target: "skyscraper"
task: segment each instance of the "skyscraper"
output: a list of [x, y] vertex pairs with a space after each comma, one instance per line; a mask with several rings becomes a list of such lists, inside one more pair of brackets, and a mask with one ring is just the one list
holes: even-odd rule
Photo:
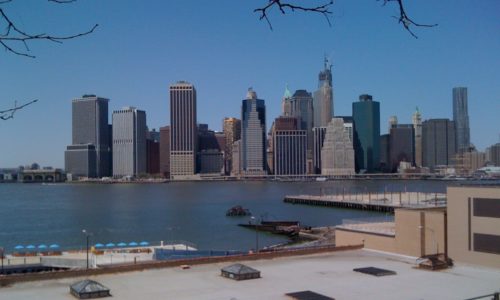
[[170, 178], [170, 126], [165, 126], [160, 128], [160, 147], [159, 151], [160, 161], [160, 173], [166, 178]]
[[149, 174], [160, 174], [160, 133], [154, 129], [151, 131], [147, 131], [146, 142], [146, 172]]
[[310, 93], [305, 90], [297, 90], [289, 100], [290, 112], [289, 116], [296, 117], [299, 123], [298, 130], [305, 130], [307, 135], [307, 148], [309, 151], [308, 157], [312, 157], [312, 150], [313, 138], [312, 134], [313, 122], [314, 115], [313, 114], [313, 99]]
[[418, 107], [417, 107], [412, 117], [412, 121], [414, 129], [415, 154], [415, 164], [418, 168], [422, 166], [422, 119]]
[[133, 107], [124, 107], [123, 109], [114, 111], [112, 116], [113, 124], [113, 177], [136, 176], [146, 173], [147, 166], [146, 159], [146, 136], [147, 132], [146, 119], [146, 113]]
[[333, 118], [327, 127], [324, 141], [321, 153], [321, 175], [353, 175], [355, 171], [354, 149], [348, 133], [345, 129], [343, 119], [339, 118]]
[[428, 167], [432, 169], [436, 166], [442, 165], [446, 166], [452, 164], [452, 158], [456, 153], [455, 130], [454, 122], [447, 119], [431, 119], [423, 122], [422, 127], [422, 146], [423, 166]]
[[319, 73], [319, 77], [318, 90], [314, 92], [314, 98], [313, 102], [314, 112], [314, 127], [327, 127], [334, 114], [333, 93], [332, 78], [331, 65], [325, 56], [324, 65], [324, 70]]
[[380, 159], [380, 103], [372, 100], [372, 96], [370, 95], [364, 94], [359, 96], [359, 102], [354, 102], [352, 106], [354, 123], [354, 143], [356, 166], [357, 171], [363, 170], [367, 172], [373, 172], [379, 167]]
[[[93, 177], [100, 177], [109, 176], [111, 167], [110, 160], [110, 136], [108, 120], [108, 105], [109, 99], [98, 97], [94, 95], [85, 95], [72, 101], [72, 147], [68, 147], [65, 156], [65, 168], [67, 173], [71, 173], [76, 176]], [[82, 164], [77, 160], [84, 159], [93, 162], [95, 157], [95, 163], [88, 163]], [[87, 169], [82, 169], [83, 165], [87, 165]], [[95, 152], [94, 154], [86, 153], [86, 151]]]
[[414, 142], [414, 129], [413, 124], [398, 124], [390, 128], [389, 135], [389, 172], [397, 172], [400, 162], [407, 162], [413, 165], [414, 163], [414, 151], [415, 147]]
[[224, 118], [223, 123], [223, 130], [225, 138], [224, 159], [225, 172], [228, 174], [232, 171], [232, 159], [233, 145], [236, 141], [241, 139], [241, 120], [233, 117], [229, 118]]
[[321, 174], [321, 152], [324, 142], [326, 130], [326, 127], [314, 127], [313, 130], [313, 173], [316, 174]]
[[241, 156], [241, 170], [246, 175], [263, 175], [267, 173], [266, 168], [266, 116], [265, 101], [261, 99], [257, 99], [257, 93], [250, 88], [248, 91], [246, 99], [242, 100], [242, 121]]
[[298, 130], [298, 125], [297, 118], [280, 116], [282, 117], [276, 118], [272, 133], [273, 147], [273, 166], [274, 174], [279, 175], [301, 175], [306, 174], [307, 168], [307, 134], [305, 130]]
[[171, 179], [187, 179], [195, 174], [196, 170], [197, 136], [197, 127], [196, 88], [191, 84], [184, 81], [180, 81], [170, 86], [170, 118], [171, 122], [170, 133], [170, 173]]
[[468, 108], [468, 104], [467, 87], [454, 87], [453, 90], [453, 120], [455, 124], [456, 146], [456, 150], [459, 152], [463, 152], [467, 151], [470, 146], [470, 132], [469, 123]]

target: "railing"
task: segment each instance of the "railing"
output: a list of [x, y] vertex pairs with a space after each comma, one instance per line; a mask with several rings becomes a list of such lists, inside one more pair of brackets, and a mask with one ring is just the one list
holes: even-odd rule
[[464, 299], [467, 300], [472, 300], [483, 299], [500, 300], [500, 292], [494, 292], [496, 293], [480, 296], [472, 298]]

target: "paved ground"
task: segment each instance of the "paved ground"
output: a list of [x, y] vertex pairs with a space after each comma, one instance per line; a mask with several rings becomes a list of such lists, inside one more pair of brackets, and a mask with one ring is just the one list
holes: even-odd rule
[[[305, 290], [311, 290], [334, 298], [338, 300], [345, 299], [464, 299], [494, 292], [500, 290], [500, 269], [495, 269], [459, 264], [450, 270], [435, 272], [414, 269], [412, 259], [363, 250], [357, 250], [327, 254], [323, 254], [246, 262], [246, 264], [261, 271], [263, 278], [237, 282], [220, 276], [220, 269], [228, 263], [195, 266], [187, 270], [174, 268], [98, 276], [92, 278], [109, 287], [115, 299], [225, 299], [229, 300], [252, 299], [288, 299], [284, 294], [290, 292]], [[70, 284], [80, 279], [71, 279], [44, 281], [17, 284], [11, 287], [0, 288], [0, 299], [74, 299], [68, 294]], [[352, 268], [371, 266], [389, 269], [398, 272], [393, 276], [377, 277], [354, 272]]]

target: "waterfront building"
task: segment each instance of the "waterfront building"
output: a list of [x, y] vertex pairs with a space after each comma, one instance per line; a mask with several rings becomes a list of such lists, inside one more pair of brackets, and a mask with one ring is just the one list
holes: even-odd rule
[[313, 102], [314, 113], [313, 122], [313, 127], [327, 127], [332, 118], [334, 114], [333, 92], [331, 64], [325, 56], [324, 63], [324, 68], [319, 74], [318, 90], [314, 91]]
[[267, 173], [266, 168], [266, 117], [265, 101], [257, 98], [256, 92], [249, 88], [246, 99], [242, 100], [242, 122], [241, 155], [241, 170], [246, 175], [264, 175]]
[[356, 171], [361, 172], [373, 172], [379, 167], [380, 159], [380, 103], [373, 100], [371, 95], [364, 94], [359, 96], [359, 101], [353, 103], [352, 107], [354, 124], [354, 143], [356, 166]]
[[[67, 147], [67, 154], [65, 154], [65, 168], [66, 172], [74, 175], [74, 177], [100, 177], [109, 176], [111, 168], [110, 157], [110, 145], [108, 117], [108, 105], [109, 99], [104, 98], [93, 95], [85, 95], [72, 101], [72, 145]], [[86, 165], [85, 161], [79, 162], [78, 159], [91, 158], [94, 154], [90, 153], [82, 153], [85, 151], [95, 152], [95, 166], [91, 166], [83, 170], [82, 165]], [[92, 145], [95, 147], [86, 147], [85, 145]], [[74, 147], [72, 146], [84, 145], [81, 147]], [[78, 151], [77, 155], [74, 151]]]
[[470, 149], [470, 151], [462, 152], [458, 152], [455, 156], [455, 164], [454, 164], [457, 174], [463, 175], [465, 176], [473, 174], [476, 171], [486, 165], [486, 157], [485, 152], [476, 151], [475, 149]]
[[421, 167], [422, 165], [422, 121], [421, 114], [419, 111], [418, 106], [412, 117], [412, 121], [414, 129], [414, 133], [415, 153], [415, 163], [416, 167]]
[[146, 118], [146, 113], [134, 107], [124, 107], [123, 109], [114, 111], [112, 115], [113, 127], [113, 177], [119, 177], [130, 176], [134, 177], [146, 173], [147, 169], [146, 157], [147, 155], [146, 137], [147, 133]]
[[219, 175], [223, 173], [224, 161], [223, 152], [217, 149], [205, 149], [200, 151], [198, 155], [199, 157], [199, 163], [200, 167], [199, 172], [202, 174], [208, 174]]
[[95, 146], [94, 144], [80, 144], [76, 145], [71, 145], [67, 146], [65, 153], [65, 164], [66, 172], [70, 177], [72, 179], [77, 179], [78, 177], [82, 177], [93, 178], [97, 177], [97, 156]]
[[500, 166], [500, 143], [497, 143], [491, 146], [486, 149], [486, 161], [491, 164], [495, 166]]
[[470, 187], [448, 187], [447, 200], [447, 242], [448, 256], [457, 261], [472, 264], [478, 264], [490, 267], [500, 268], [500, 188], [496, 187]]
[[355, 172], [355, 162], [353, 144], [349, 137], [348, 133], [344, 128], [343, 120], [340, 118], [333, 118], [326, 128], [325, 138], [321, 152], [321, 175], [353, 175]]
[[147, 132], [146, 143], [146, 172], [149, 174], [160, 174], [160, 133], [154, 129]]
[[313, 173], [316, 174], [321, 174], [321, 150], [323, 146], [326, 131], [326, 127], [314, 127], [312, 131], [313, 133]]
[[224, 118], [223, 123], [223, 131], [225, 138], [224, 158], [224, 162], [225, 170], [226, 174], [230, 174], [232, 169], [232, 159], [233, 145], [236, 141], [241, 139], [241, 120], [233, 117]]
[[456, 148], [457, 152], [465, 152], [470, 146], [470, 130], [469, 125], [468, 106], [468, 102], [467, 87], [456, 87], [452, 89], [453, 99], [453, 119], [455, 126], [455, 134]]
[[298, 130], [299, 126], [298, 118], [281, 116], [275, 119], [272, 135], [273, 171], [275, 175], [302, 175], [307, 173], [307, 134], [306, 130]]
[[231, 175], [233, 176], [237, 176], [241, 175], [241, 170], [242, 172], [241, 165], [242, 158], [241, 147], [242, 142], [241, 139], [234, 142], [232, 148], [232, 164]]
[[391, 172], [390, 163], [390, 134], [384, 134], [380, 136], [380, 170], [385, 173], [387, 173]]
[[197, 102], [196, 95], [196, 88], [191, 84], [184, 81], [180, 81], [170, 86], [170, 118], [171, 122], [170, 133], [170, 173], [171, 179], [188, 179], [193, 177], [196, 171], [197, 138], [197, 111], [196, 106]]
[[413, 124], [397, 124], [392, 127], [389, 134], [390, 138], [389, 145], [390, 162], [389, 169], [390, 172], [397, 172], [400, 162], [406, 162], [410, 164], [410, 165], [414, 165], [414, 151], [415, 147], [414, 142], [414, 129]]
[[433, 169], [437, 166], [446, 166], [452, 164], [452, 159], [456, 152], [455, 133], [455, 127], [454, 122], [447, 119], [431, 119], [423, 122], [422, 127], [422, 146], [423, 166]]
[[160, 168], [160, 173], [166, 178], [170, 178], [170, 126], [163, 126], [165, 127], [160, 127], [160, 146], [159, 150]]

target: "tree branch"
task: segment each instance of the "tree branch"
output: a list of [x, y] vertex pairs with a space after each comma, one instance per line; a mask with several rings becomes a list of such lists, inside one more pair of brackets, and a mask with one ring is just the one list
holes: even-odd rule
[[399, 16], [392, 16], [399, 21], [397, 22], [401, 24], [402, 24], [405, 29], [415, 38], [418, 38], [410, 28], [411, 24], [417, 27], [434, 27], [439, 25], [437, 24], [422, 24], [414, 22], [407, 14], [404, 8], [403, 4], [403, 0], [384, 0], [383, 4], [384, 6], [389, 2], [397, 2], [397, 3], [399, 7]]
[[[27, 32], [16, 25], [8, 16], [4, 10], [0, 7], [0, 22], [2, 21], [7, 24], [4, 33], [0, 33], [0, 45], [3, 46], [6, 51], [18, 55], [33, 58], [36, 56], [29, 54], [30, 50], [27, 43], [34, 40], [45, 40], [56, 43], [62, 43], [63, 41], [76, 38], [90, 34], [99, 26], [96, 23], [90, 30], [77, 34], [65, 36], [58, 36], [42, 33], [35, 34]], [[63, 4], [74, 2], [77, 0], [48, 0], [48, 2]], [[19, 49], [19, 47], [15, 48], [12, 44], [19, 44], [25, 49], [23, 50]], [[1, 5], [12, 1], [10, 0], [0, 0]]]
[[17, 102], [14, 102], [14, 106], [13, 108], [1, 111], [0, 112], [0, 120], [4, 120], [13, 119], [14, 115], [17, 111], [22, 109], [27, 106], [32, 104], [38, 101], [38, 99], [36, 99], [19, 106], [18, 107]]
[[308, 7], [291, 4], [287, 2], [283, 2], [282, 0], [270, 0], [265, 6], [258, 8], [254, 9], [254, 12], [260, 13], [259, 19], [261, 20], [265, 19], [267, 22], [271, 30], [273, 30], [272, 25], [267, 15], [268, 11], [274, 7], [277, 7], [282, 14], [286, 14], [287, 9], [293, 12], [297, 11], [312, 12], [319, 13], [323, 15], [326, 19], [330, 27], [331, 23], [329, 17], [332, 13], [329, 9], [332, 4], [333, 6], [333, 0], [331, 0], [327, 3], [314, 7]]

